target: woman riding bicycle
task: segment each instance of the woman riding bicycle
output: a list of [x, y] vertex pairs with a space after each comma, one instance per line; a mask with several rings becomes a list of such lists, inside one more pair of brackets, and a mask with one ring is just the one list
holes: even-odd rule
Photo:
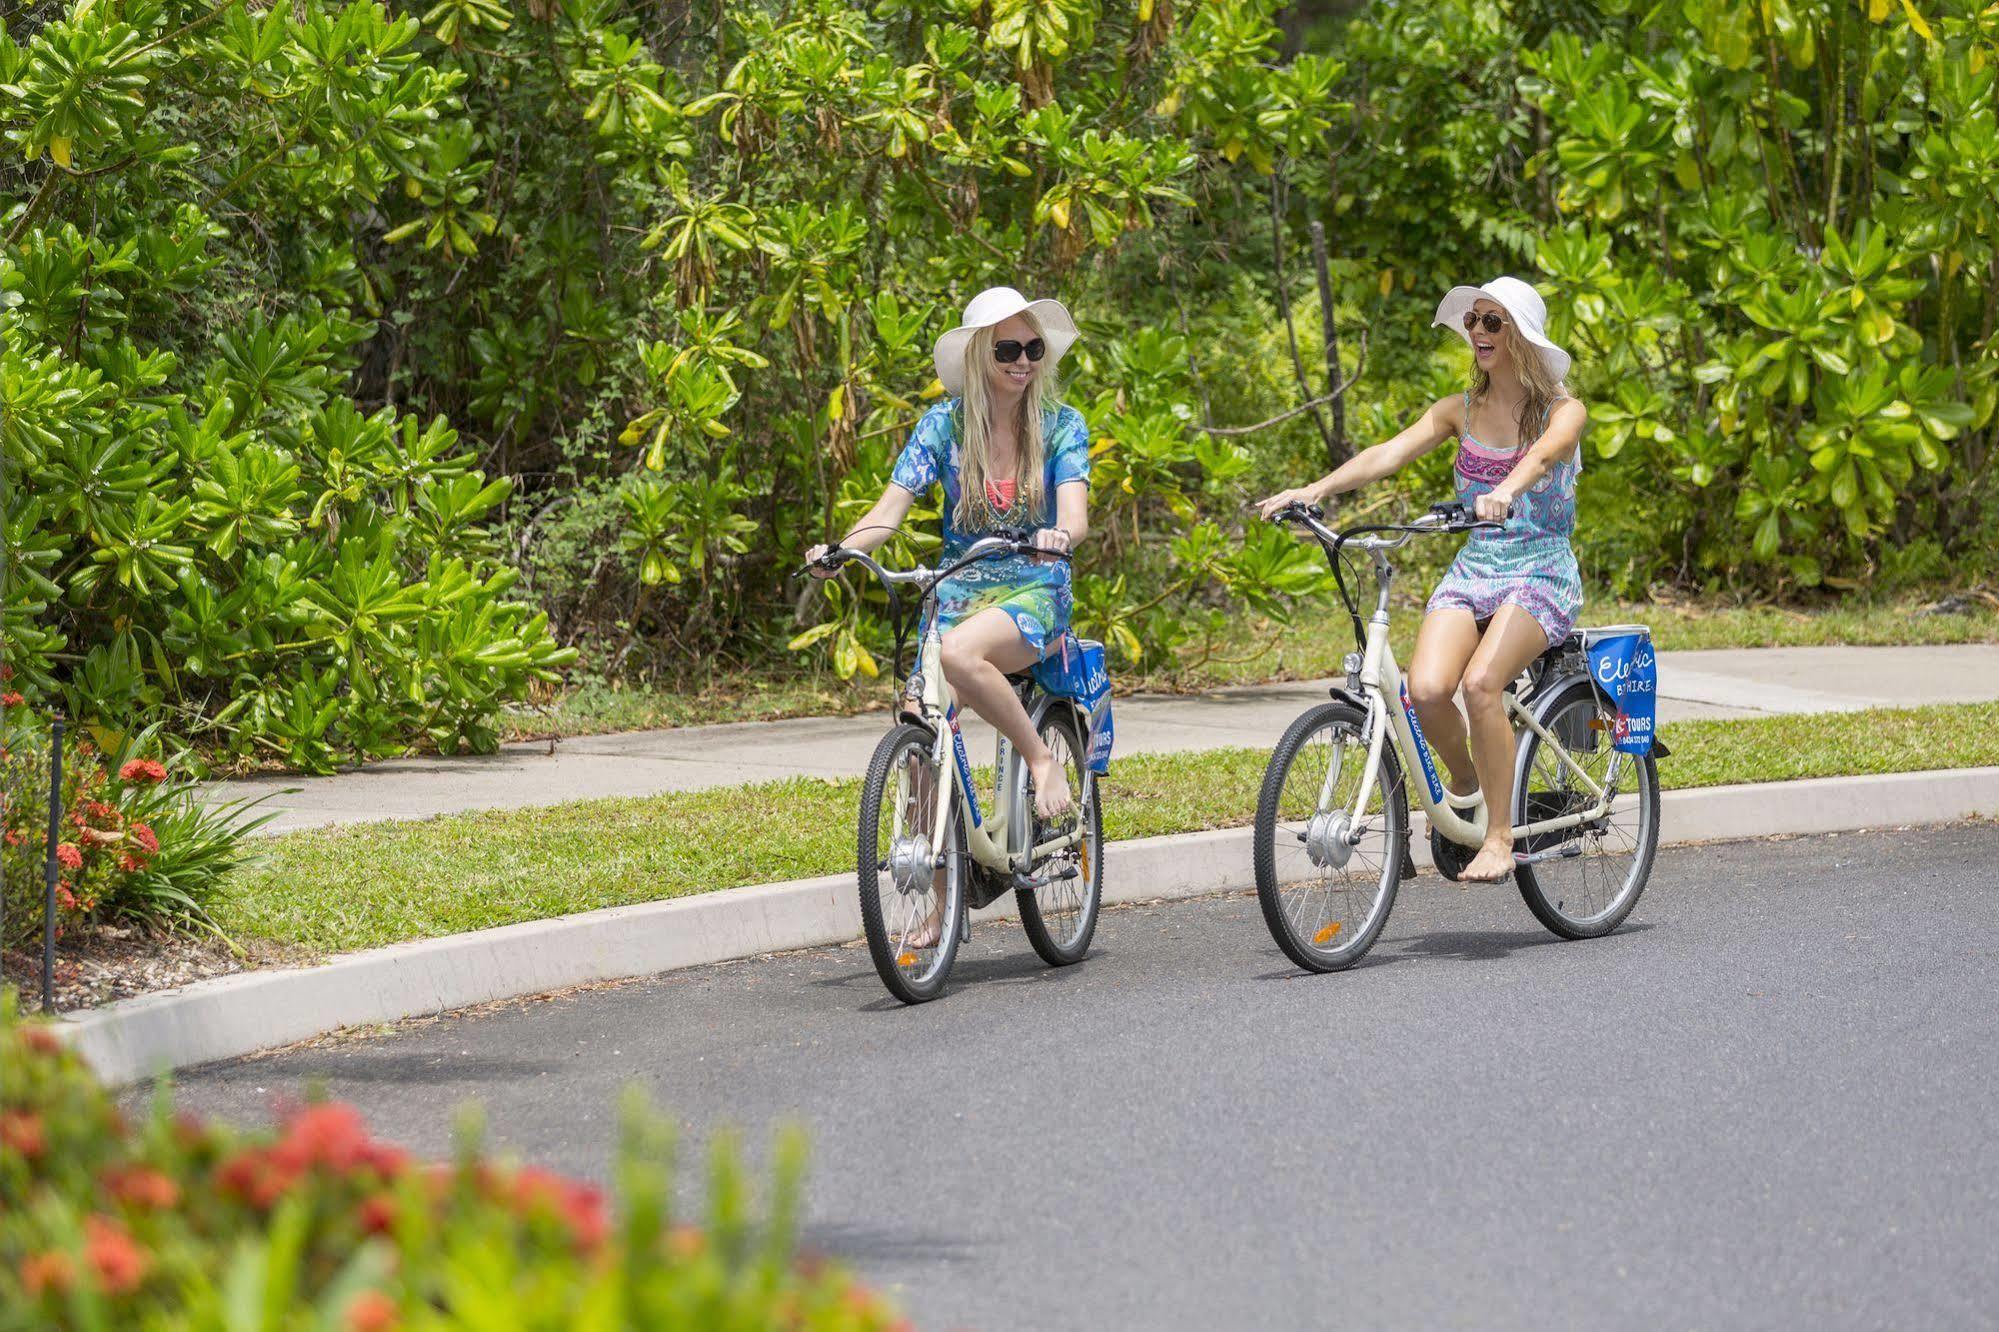
[[[1459, 442], [1454, 468], [1457, 496], [1478, 518], [1506, 524], [1473, 532], [1428, 603], [1410, 666], [1408, 688], [1429, 745], [1445, 762], [1455, 794], [1481, 790], [1488, 815], [1485, 842], [1459, 878], [1479, 882], [1501, 882], [1513, 871], [1512, 835], [1505, 812], [1512, 808], [1514, 736], [1502, 702], [1503, 691], [1539, 654], [1567, 638], [1583, 600], [1580, 574], [1570, 542], [1575, 526], [1575, 491], [1586, 408], [1563, 385], [1572, 358], [1545, 337], [1545, 304], [1529, 283], [1502, 276], [1480, 287], [1457, 286], [1442, 299], [1433, 323], [1460, 329], [1475, 353], [1472, 385], [1462, 394], [1440, 399], [1403, 432], [1362, 452], [1319, 481], [1260, 501], [1264, 517], [1293, 502], [1318, 503], [1390, 475], [1451, 437]], [[1453, 700], [1461, 685], [1470, 719], [1469, 735]]]
[[[1067, 309], [1054, 300], [1029, 301], [1011, 287], [983, 290], [966, 306], [962, 325], [938, 337], [933, 364], [949, 397], [931, 408], [917, 424], [880, 499], [838, 545], [868, 553], [885, 542], [919, 498], [942, 483], [943, 561], [956, 558], [983, 534], [1000, 526], [1034, 528], [1037, 548], [1065, 554], [1087, 536], [1088, 434], [1080, 412], [1058, 401], [1054, 367], [1078, 336]], [[1031, 667], [1058, 646], [1070, 620], [1072, 593], [1069, 561], [1016, 556], [977, 562], [940, 585], [937, 594], [944, 674], [957, 698], [1006, 736], [1029, 769], [1037, 815], [1058, 818], [1074, 805], [1061, 765], [1036, 730], [1005, 676]], [[829, 548], [817, 545], [807, 555], [814, 562]]]

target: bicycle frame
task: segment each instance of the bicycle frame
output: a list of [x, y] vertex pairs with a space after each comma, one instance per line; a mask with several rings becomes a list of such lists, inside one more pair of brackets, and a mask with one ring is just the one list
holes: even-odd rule
[[[1082, 819], [1070, 833], [1030, 847], [1024, 844], [1033, 827], [1025, 796], [1026, 785], [1020, 761], [1004, 734], [998, 735], [995, 754], [996, 806], [989, 817], [979, 807], [974, 779], [958, 719], [958, 705], [941, 665], [942, 635], [934, 620], [922, 616], [924, 626], [914, 665], [916, 699], [922, 720], [933, 731], [932, 766], [936, 800], [931, 838], [932, 865], [944, 868], [953, 848], [947, 845], [952, 800], [956, 799], [965, 822], [966, 842], [975, 862], [1000, 876], [1022, 876], [1053, 855], [1085, 840]], [[848, 551], [848, 557], [867, 568], [893, 593], [895, 583], [920, 585], [926, 601], [945, 578], [988, 554], [987, 538], [973, 545], [959, 562], [945, 569], [920, 568], [893, 574], [864, 554]], [[1081, 764], [1084, 790], [1076, 795], [1081, 809], [1092, 793], [1094, 774]], [[1033, 691], [1024, 702], [1034, 704]]]
[[[941, 633], [933, 623], [926, 628], [917, 656], [921, 713], [935, 735], [932, 756], [936, 804], [932, 830], [934, 863], [942, 865], [950, 850], [945, 844], [953, 798], [965, 823], [967, 845], [975, 862], [994, 872], [1008, 876], [1026, 873], [1051, 856], [1080, 842], [1085, 834], [1080, 820], [1072, 832], [1031, 847], [1022, 845], [1032, 824], [1028, 813], [1019, 757], [1003, 733], [997, 737], [995, 753], [995, 807], [988, 816], [979, 807], [975, 783], [958, 717], [959, 708], [941, 667]], [[1085, 791], [1077, 794], [1079, 802], [1087, 798], [1094, 775], [1084, 769]]]
[[[1371, 554], [1378, 588], [1377, 605], [1366, 623], [1358, 683], [1368, 714], [1365, 730], [1368, 752], [1349, 818], [1353, 827], [1360, 828], [1370, 795], [1380, 778], [1383, 745], [1393, 739], [1407, 772], [1421, 774], [1415, 796], [1432, 825], [1445, 839], [1471, 848], [1482, 844], [1489, 816], [1482, 793], [1457, 796], [1442, 782], [1389, 641], [1389, 593], [1394, 570], [1386, 555], [1419, 530], [1443, 530], [1441, 523], [1422, 521], [1395, 529], [1403, 534], [1397, 539], [1344, 539], [1308, 517], [1306, 521], [1336, 562], [1340, 545], [1357, 545]], [[1505, 708], [1516, 728], [1525, 727], [1539, 736], [1593, 799], [1586, 810], [1514, 827], [1515, 841], [1583, 826], [1609, 814], [1622, 754], [1612, 755], [1609, 788], [1599, 784], [1571, 755], [1566, 745], [1533, 716], [1513, 692], [1504, 695]], [[1330, 804], [1344, 755], [1343, 745], [1335, 744], [1317, 803], [1322, 810]]]

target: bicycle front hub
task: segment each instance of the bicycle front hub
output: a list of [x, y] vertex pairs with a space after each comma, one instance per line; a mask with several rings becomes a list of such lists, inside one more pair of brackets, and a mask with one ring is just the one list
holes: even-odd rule
[[906, 895], [925, 895], [932, 890], [934, 868], [929, 840], [921, 836], [906, 835], [893, 840], [886, 866], [898, 891]]
[[1304, 838], [1309, 859], [1315, 867], [1338, 869], [1345, 867], [1353, 852], [1353, 842], [1349, 836], [1351, 822], [1349, 812], [1343, 809], [1317, 813], [1311, 820]]

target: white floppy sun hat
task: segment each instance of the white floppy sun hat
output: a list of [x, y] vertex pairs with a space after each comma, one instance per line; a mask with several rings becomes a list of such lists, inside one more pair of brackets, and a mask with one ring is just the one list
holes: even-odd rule
[[1536, 347], [1556, 382], [1564, 381], [1572, 362], [1570, 355], [1551, 341], [1545, 334], [1546, 306], [1540, 294], [1527, 282], [1511, 276], [1501, 276], [1481, 286], [1459, 285], [1447, 292], [1437, 308], [1434, 324], [1452, 329], [1471, 343], [1471, 333], [1463, 325], [1463, 317], [1481, 299], [1489, 299], [1502, 307], [1525, 340]]
[[1041, 365], [1051, 370], [1078, 338], [1077, 326], [1063, 304], [1052, 299], [1029, 300], [1012, 287], [993, 287], [978, 293], [965, 308], [961, 325], [942, 334], [934, 344], [933, 359], [937, 375], [947, 392], [957, 397], [964, 392], [964, 358], [967, 345], [978, 331], [1024, 312], [1030, 313], [1040, 327], [1047, 350]]

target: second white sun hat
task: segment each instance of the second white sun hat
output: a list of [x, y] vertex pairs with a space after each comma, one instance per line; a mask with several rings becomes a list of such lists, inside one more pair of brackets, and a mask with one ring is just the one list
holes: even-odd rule
[[1546, 336], [1546, 307], [1542, 297], [1529, 283], [1511, 276], [1501, 276], [1481, 286], [1459, 285], [1447, 292], [1437, 308], [1434, 324], [1450, 328], [1471, 343], [1471, 333], [1463, 326], [1463, 317], [1480, 298], [1492, 300], [1503, 308], [1526, 341], [1536, 347], [1556, 382], [1563, 382], [1572, 363], [1570, 355]]
[[1078, 329], [1066, 308], [1058, 301], [1045, 298], [1031, 301], [1012, 287], [993, 287], [976, 294], [965, 308], [961, 325], [942, 334], [933, 346], [933, 362], [938, 377], [947, 392], [955, 396], [964, 393], [964, 357], [967, 344], [979, 330], [1025, 312], [1029, 312], [1040, 327], [1047, 349], [1041, 365], [1050, 371], [1077, 339]]

